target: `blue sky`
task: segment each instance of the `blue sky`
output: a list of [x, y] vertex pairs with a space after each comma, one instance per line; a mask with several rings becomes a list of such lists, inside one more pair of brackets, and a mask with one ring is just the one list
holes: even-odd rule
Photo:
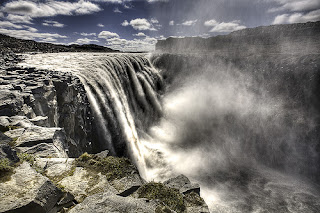
[[320, 20], [320, 0], [314, 0], [69, 0], [1, 0], [0, 7], [0, 33], [20, 38], [46, 42], [67, 44], [76, 43], [81, 44], [92, 43], [127, 51], [152, 51], [157, 40], [169, 37], [201, 36], [206, 37], [224, 34], [249, 27], [276, 24], [296, 23]]

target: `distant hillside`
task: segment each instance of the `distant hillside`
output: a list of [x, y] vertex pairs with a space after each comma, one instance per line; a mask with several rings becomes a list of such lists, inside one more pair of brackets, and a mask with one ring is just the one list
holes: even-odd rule
[[163, 52], [213, 52], [229, 54], [251, 55], [257, 53], [261, 54], [280, 53], [320, 53], [320, 22], [310, 22], [305, 23], [282, 25], [265, 26], [254, 28], [250, 28], [233, 32], [227, 35], [223, 35], [207, 38], [194, 37], [178, 38], [168, 38], [165, 40], [159, 40], [156, 45], [156, 50]]
[[16, 38], [1, 34], [0, 35], [0, 52], [13, 52], [17, 53], [28, 52], [51, 52], [49, 53], [56, 52], [119, 52], [118, 50], [114, 50], [109, 48], [93, 44], [75, 45], [77, 44], [69, 45], [70, 46], [64, 45], [57, 45], [55, 44], [38, 42], [31, 40], [18, 39]]

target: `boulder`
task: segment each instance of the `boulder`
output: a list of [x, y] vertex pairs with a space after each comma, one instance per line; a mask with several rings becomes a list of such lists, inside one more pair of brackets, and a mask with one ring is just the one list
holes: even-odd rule
[[111, 182], [111, 184], [118, 192], [117, 194], [121, 196], [126, 197], [132, 194], [141, 186], [146, 182], [138, 175], [140, 174], [133, 174], [128, 176], [127, 176], [120, 179], [116, 179]]
[[179, 176], [172, 178], [164, 182], [165, 185], [169, 187], [178, 189], [180, 192], [181, 193], [185, 194], [187, 193], [194, 192], [200, 195], [200, 188], [199, 184], [195, 184], [190, 182], [190, 181], [187, 177], [183, 175], [179, 175]]
[[60, 181], [57, 183], [60, 185], [67, 191], [73, 194], [78, 202], [82, 202], [86, 197], [97, 193], [100, 192], [108, 192], [116, 194], [118, 191], [110, 185], [105, 176], [100, 173], [95, 173], [88, 171], [84, 168], [80, 167], [76, 167], [71, 175], [68, 176], [64, 178]]
[[14, 163], [19, 162], [19, 158], [17, 156], [16, 151], [12, 149], [9, 145], [1, 143], [0, 144], [0, 159], [6, 158], [10, 160], [10, 161]]
[[118, 212], [135, 213], [139, 212], [140, 213], [149, 213], [154, 212], [158, 205], [156, 201], [152, 201], [145, 199], [138, 199], [130, 197], [123, 197], [116, 195], [108, 193], [100, 193], [87, 197], [84, 201], [73, 208], [68, 213], [97, 213], [114, 212]]
[[16, 140], [16, 146], [18, 150], [31, 154], [34, 154], [41, 157], [67, 157], [66, 148], [66, 140], [65, 135], [63, 129], [59, 128], [48, 128], [35, 126], [31, 126], [25, 130], [21, 136]]
[[43, 176], [35, 171], [26, 161], [16, 168], [15, 168], [10, 180], [5, 182], [0, 183], [0, 212], [8, 212], [23, 213], [27, 212], [38, 213], [42, 213], [49, 212], [55, 205], [60, 199], [63, 195], [62, 191], [55, 186], [48, 178]]

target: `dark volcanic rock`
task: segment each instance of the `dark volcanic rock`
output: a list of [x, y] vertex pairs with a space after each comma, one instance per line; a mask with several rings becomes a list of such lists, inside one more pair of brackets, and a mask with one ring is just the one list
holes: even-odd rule
[[[69, 156], [77, 157], [84, 152], [92, 152], [93, 148], [90, 141], [94, 140], [94, 134], [92, 132], [94, 128], [92, 124], [93, 119], [85, 91], [83, 86], [77, 78], [68, 73], [55, 72], [42, 70], [37, 70], [33, 68], [22, 69], [24, 68], [11, 67], [4, 70], [0, 70], [0, 125], [4, 128], [9, 125], [26, 128], [35, 125], [46, 127], [63, 127], [66, 134], [66, 142]], [[29, 150], [30, 153], [35, 152], [49, 148], [50, 152], [46, 154], [53, 153], [54, 146], [37, 143], [39, 146]], [[22, 134], [14, 136], [19, 138]], [[21, 117], [16, 117], [18, 115]]]

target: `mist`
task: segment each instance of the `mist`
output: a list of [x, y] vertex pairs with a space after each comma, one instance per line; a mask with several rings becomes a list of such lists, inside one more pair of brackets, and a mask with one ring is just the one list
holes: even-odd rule
[[[159, 179], [182, 173], [201, 184], [202, 193], [212, 212], [236, 212], [259, 211], [259, 209], [267, 209], [271, 211], [281, 211], [282, 205], [279, 200], [290, 200], [298, 193], [314, 193], [311, 197], [319, 193], [307, 184], [311, 181], [317, 181], [318, 170], [317, 165], [319, 158], [316, 148], [318, 143], [316, 138], [312, 139], [316, 126], [317, 113], [310, 116], [310, 108], [292, 102], [297, 102], [297, 96], [311, 97], [310, 90], [301, 90], [293, 84], [286, 90], [282, 89], [283, 83], [281, 79], [294, 75], [300, 78], [299, 87], [304, 87], [305, 80], [310, 82], [302, 73], [282, 73], [272, 76], [273, 71], [267, 69], [265, 73], [258, 73], [257, 68], [241, 69], [240, 65], [216, 56], [199, 56], [195, 55], [183, 56], [176, 56], [168, 63], [168, 56], [154, 57], [153, 62], [162, 70], [162, 74], [168, 84], [163, 100], [164, 115], [160, 122], [149, 130], [152, 142], [162, 153], [162, 158], [166, 165], [167, 171], [162, 168], [152, 174]], [[299, 208], [286, 204], [286, 210], [290, 209], [294, 212], [299, 212]], [[305, 207], [303, 198], [298, 197], [296, 202]], [[286, 194], [282, 189], [284, 185], [288, 187]]]

